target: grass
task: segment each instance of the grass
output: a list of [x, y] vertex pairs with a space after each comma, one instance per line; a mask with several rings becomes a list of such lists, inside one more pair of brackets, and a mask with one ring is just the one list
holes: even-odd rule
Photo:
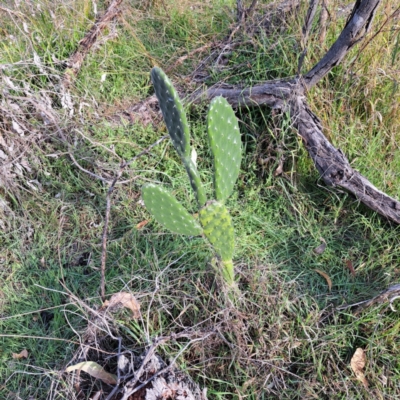
[[[382, 219], [345, 193], [325, 187], [286, 117], [278, 121], [265, 109], [239, 111], [245, 154], [237, 187], [227, 204], [234, 221], [237, 241], [235, 261], [242, 297], [236, 310], [228, 306], [210, 265], [211, 251], [202, 238], [185, 238], [167, 232], [150, 218], [139, 198], [142, 183], [152, 181], [162, 183], [190, 208], [195, 203], [185, 173], [170, 143], [166, 140], [135, 161], [123, 175], [124, 184], [117, 185], [112, 202], [108, 241], [106, 280], [108, 294], [130, 290], [142, 303], [142, 320], [136, 321], [123, 311], [114, 317], [113, 328], [138, 354], [152, 337], [185, 331], [202, 335], [217, 333], [199, 342], [190, 338], [167, 342], [158, 351], [168, 361], [188, 346], [176, 362], [207, 390], [209, 399], [326, 398], [335, 399], [396, 398], [400, 397], [399, 328], [398, 316], [386, 305], [373, 306], [355, 317], [350, 309], [332, 313], [332, 307], [368, 299], [400, 280], [399, 227]], [[205, 2], [123, 2], [123, 16], [105, 34], [118, 33], [88, 55], [71, 91], [74, 114], [63, 108], [57, 90], [64, 63], [95, 19], [91, 1], [41, 2], [9, 4], [9, 12], [1, 9], [0, 52], [2, 100], [0, 123], [4, 134], [0, 146], [8, 165], [1, 177], [0, 201], [0, 399], [75, 398], [69, 375], [60, 373], [76, 353], [91, 315], [82, 303], [96, 309], [102, 304], [99, 297], [101, 238], [104, 222], [107, 185], [78, 169], [67, 155], [70, 148], [81, 166], [100, 176], [112, 177], [122, 159], [131, 159], [166, 133], [163, 124], [119, 124], [108, 117], [153, 93], [148, 72], [155, 63], [166, 69], [185, 53], [227, 36], [235, 20], [234, 2], [221, 1]], [[344, 151], [352, 165], [388, 194], [400, 198], [400, 104], [398, 85], [398, 27], [393, 22], [358, 55], [359, 47], [308, 95], [312, 107], [322, 119], [329, 139]], [[207, 85], [221, 81], [251, 85], [267, 79], [296, 74], [301, 22], [298, 18], [279, 34], [237, 33], [239, 44], [219, 67], [207, 70]], [[189, 116], [206, 190], [211, 190], [210, 156], [205, 136], [205, 110], [197, 109]], [[304, 68], [312, 66], [333, 42], [345, 20], [329, 25], [326, 42], [321, 45], [313, 34]], [[68, 145], [27, 99], [29, 95], [48, 104], [68, 138]], [[364, 388], [350, 368], [350, 360], [358, 346], [364, 349], [368, 361], [364, 372], [370, 388]], [[189, 85], [185, 78], [206, 54], [195, 54], [169, 73], [180, 87]], [[326, 272], [332, 281], [331, 290], [316, 269]], [[23, 137], [12, 126], [12, 119], [26, 130]], [[313, 252], [325, 240], [327, 248], [320, 256]], [[285, 158], [282, 175], [275, 175], [281, 157]], [[26, 348], [28, 359], [12, 358]], [[349, 260], [356, 269], [353, 277], [347, 267]], [[116, 344], [110, 339], [108, 350], [116, 352]], [[136, 228], [141, 221], [150, 221], [142, 229]], [[380, 13], [374, 27], [385, 20]], [[394, 4], [387, 0], [382, 10]]]

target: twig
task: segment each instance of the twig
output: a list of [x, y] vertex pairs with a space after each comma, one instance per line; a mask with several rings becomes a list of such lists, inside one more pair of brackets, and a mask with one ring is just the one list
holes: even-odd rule
[[22, 13], [18, 11], [11, 10], [2, 6], [0, 6], [0, 11], [7, 12], [5, 13], [13, 14], [19, 17], [24, 18], [25, 18], [25, 15]]
[[109, 187], [106, 198], [106, 209], [102, 239], [102, 243], [101, 266], [101, 298], [104, 303], [105, 300], [105, 273], [107, 242], [107, 232], [109, 223], [111, 204], [111, 195], [114, 189], [116, 183], [119, 178], [122, 174], [125, 165], [121, 164], [120, 170], [118, 172], [116, 176]]
[[326, 36], [327, 26], [327, 21], [329, 16], [328, 4], [329, 0], [323, 0], [322, 3], [321, 14], [320, 12], [319, 26], [320, 30], [319, 35], [319, 40], [320, 44], [323, 44], [325, 40]]
[[97, 179], [108, 184], [109, 180], [98, 175], [93, 173], [90, 171], [84, 168], [78, 163], [73, 154], [69, 152], [68, 154], [71, 159], [73, 163], [78, 169], [92, 177]]
[[252, 15], [258, 2], [258, 0], [253, 0], [249, 8], [246, 9], [243, 5], [243, 4], [242, 0], [237, 0], [237, 20], [240, 26], [246, 19]]
[[302, 31], [302, 39], [301, 43], [303, 50], [299, 58], [298, 67], [298, 75], [301, 75], [301, 71], [302, 67], [307, 51], [307, 45], [308, 39], [312, 25], [313, 21], [315, 17], [319, 2], [319, 0], [310, 0], [310, 4], [307, 13], [304, 25]]
[[191, 51], [185, 55], [180, 57], [170, 66], [165, 69], [166, 74], [167, 73], [183, 63], [184, 61], [190, 57], [191, 57], [196, 54], [201, 53], [213, 46], [213, 44], [211, 43], [209, 43], [205, 45], [195, 49]]
[[148, 153], [151, 149], [160, 143], [167, 138], [167, 136], [163, 136], [154, 143], [144, 150], [127, 162], [121, 162], [120, 168], [115, 177], [111, 183], [108, 189], [106, 197], [106, 210], [104, 222], [104, 226], [102, 236], [102, 243], [101, 266], [101, 282], [100, 286], [101, 296], [102, 300], [105, 301], [105, 272], [107, 252], [107, 234], [110, 216], [111, 202], [111, 196], [114, 190], [118, 180], [122, 175], [124, 169], [136, 160], [143, 155]]
[[[161, 375], [167, 372], [173, 368], [177, 360], [184, 352], [191, 345], [195, 342], [204, 340], [208, 337], [216, 333], [212, 331], [207, 334], [198, 338], [190, 340], [177, 354], [170, 362], [170, 364], [153, 375], [143, 383], [136, 387], [135, 386], [139, 380], [143, 372], [144, 367], [150, 360], [154, 355], [156, 348], [161, 344], [165, 342], [170, 339], [175, 339], [179, 337], [179, 335], [159, 338], [151, 347], [147, 353], [145, 358], [142, 363], [139, 369], [135, 374], [135, 378], [131, 382], [127, 383], [124, 389], [125, 391], [124, 395], [121, 400], [128, 400], [130, 396], [141, 389], [147, 385], [156, 378]], [[184, 337], [187, 337], [186, 333]]]
[[61, 86], [63, 90], [67, 90], [70, 86], [73, 80], [78, 74], [83, 63], [84, 59], [97, 40], [100, 34], [108, 25], [108, 23], [118, 15], [120, 11], [118, 7], [123, 0], [113, 0], [102, 17], [93, 25], [83, 39], [79, 42], [79, 46], [69, 59], [67, 63], [68, 67], [65, 73], [63, 81]]
[[348, 305], [344, 305], [336, 308], [338, 311], [347, 309], [355, 307], [354, 315], [358, 315], [359, 313], [367, 308], [377, 304], [381, 304], [385, 302], [389, 302], [389, 305], [392, 311], [396, 312], [392, 304], [396, 299], [400, 298], [400, 284], [396, 284], [389, 287], [389, 288], [375, 296], [371, 299], [367, 300]]
[[245, 17], [245, 7], [244, 9], [243, 4], [242, 0], [237, 0], [237, 20], [239, 24], [243, 22]]
[[258, 2], [258, 0], [253, 0], [251, 5], [250, 6], [246, 11], [247, 17], [248, 18], [252, 16], [254, 12]]
[[304, 25], [302, 29], [302, 43], [304, 49], [307, 45], [307, 43], [311, 28], [315, 17], [319, 2], [319, 0], [310, 0], [310, 4], [307, 13]]
[[117, 372], [117, 383], [113, 389], [106, 398], [105, 400], [111, 400], [119, 388], [120, 380], [121, 382], [119, 363], [119, 357], [121, 356], [121, 352], [122, 338], [120, 337], [117, 338], [118, 342], [118, 354], [116, 355], [117, 359], [117, 365], [118, 363]]

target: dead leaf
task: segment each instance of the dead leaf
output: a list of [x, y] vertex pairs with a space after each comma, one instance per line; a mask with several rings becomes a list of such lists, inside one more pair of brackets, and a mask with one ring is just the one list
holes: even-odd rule
[[274, 175], [275, 177], [281, 175], [283, 172], [283, 159], [281, 158], [279, 162], [279, 164], [275, 171], [274, 170]]
[[136, 229], [140, 230], [141, 229], [149, 223], [149, 220], [146, 220], [142, 221], [136, 225]]
[[352, 276], [355, 277], [356, 273], [351, 260], [345, 260], [347, 268], [350, 270]]
[[104, 303], [102, 309], [103, 307], [107, 306], [111, 308], [116, 306], [120, 304], [124, 307], [128, 308], [132, 311], [133, 315], [133, 318], [136, 319], [140, 318], [141, 314], [140, 313], [140, 304], [132, 294], [127, 292], [119, 292], [115, 294], [110, 298], [111, 299]]
[[85, 361], [87, 362], [82, 362], [75, 365], [71, 366], [66, 369], [66, 372], [71, 372], [76, 370], [83, 371], [87, 373], [93, 377], [101, 380], [109, 385], [113, 385], [117, 384], [117, 379], [116, 375], [106, 372], [103, 367], [95, 362], [89, 361]]
[[358, 380], [362, 382], [365, 388], [368, 388], [368, 383], [363, 372], [363, 370], [366, 364], [366, 356], [363, 349], [361, 348], [357, 348], [351, 360], [350, 365]]
[[319, 270], [320, 269], [315, 269], [314, 271], [321, 275], [323, 277], [324, 277], [327, 282], [329, 290], [330, 292], [332, 288], [332, 283], [331, 279], [328, 274], [323, 271]]
[[24, 349], [19, 353], [12, 353], [12, 357], [13, 359], [17, 359], [28, 358], [28, 353], [26, 349]]
[[325, 250], [327, 246], [326, 242], [325, 241], [322, 237], [321, 239], [323, 243], [322, 243], [317, 247], [313, 249], [313, 252], [318, 255], [322, 254]]

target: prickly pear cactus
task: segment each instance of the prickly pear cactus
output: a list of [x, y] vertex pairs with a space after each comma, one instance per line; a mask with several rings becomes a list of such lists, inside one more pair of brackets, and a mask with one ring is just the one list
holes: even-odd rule
[[165, 122], [170, 136], [174, 146], [181, 158], [190, 157], [190, 131], [186, 116], [181, 102], [176, 91], [171, 82], [164, 72], [159, 68], [153, 68], [151, 72], [151, 77], [163, 116]]
[[201, 235], [203, 230], [199, 224], [177, 200], [163, 188], [152, 184], [148, 184], [143, 187], [142, 192], [143, 200], [146, 207], [159, 223], [168, 229], [175, 233], [193, 236]]
[[199, 215], [200, 222], [203, 228], [204, 235], [205, 235], [222, 261], [222, 273], [226, 282], [231, 286], [234, 282], [234, 269], [232, 259], [234, 251], [234, 231], [230, 216], [228, 211], [223, 203], [216, 201], [210, 201], [200, 210]]
[[224, 204], [216, 201], [211, 201], [199, 211], [199, 219], [203, 229], [204, 234], [210, 242], [222, 260], [228, 260], [232, 259], [234, 250], [234, 231], [229, 213]]
[[196, 167], [191, 160], [190, 135], [189, 127], [185, 113], [182, 104], [176, 91], [169, 79], [160, 68], [152, 68], [151, 75], [156, 95], [159, 101], [160, 106], [166, 126], [174, 146], [180, 156], [188, 174], [193, 191], [194, 190], [199, 206], [203, 206], [207, 200], [204, 189], [201, 182], [199, 174]]
[[195, 164], [191, 159], [191, 153], [189, 128], [184, 110], [177, 94], [170, 81], [162, 70], [158, 68], [153, 68], [151, 75], [155, 90], [171, 140], [185, 167], [198, 202], [200, 225], [175, 198], [162, 188], [154, 185], [144, 185], [143, 190], [143, 199], [147, 208], [159, 223], [176, 233], [190, 235], [199, 235], [203, 233], [214, 249], [221, 261], [221, 273], [229, 287], [234, 286], [234, 268], [232, 260], [234, 249], [234, 232], [230, 216], [223, 202], [230, 196], [239, 173], [241, 158], [241, 142], [237, 119], [229, 103], [223, 97], [217, 97], [211, 102], [208, 114], [208, 135], [214, 162], [214, 178], [215, 200], [208, 201]]
[[214, 183], [216, 200], [225, 201], [231, 194], [239, 174], [241, 159], [241, 138], [237, 119], [230, 105], [224, 97], [215, 97], [210, 104], [207, 121], [209, 141], [214, 158]]

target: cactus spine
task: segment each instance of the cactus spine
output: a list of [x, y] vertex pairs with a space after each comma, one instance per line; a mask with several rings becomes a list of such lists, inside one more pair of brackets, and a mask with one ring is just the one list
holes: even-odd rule
[[151, 76], [163, 116], [172, 142], [184, 165], [190, 180], [191, 186], [195, 193], [199, 208], [199, 224], [172, 195], [160, 187], [153, 185], [144, 185], [143, 190], [143, 199], [147, 208], [159, 223], [174, 232], [189, 235], [195, 235], [204, 234], [214, 249], [221, 262], [221, 272], [225, 281], [230, 287], [234, 285], [234, 268], [232, 260], [234, 249], [234, 231], [229, 213], [225, 206], [224, 202], [231, 194], [239, 173], [241, 160], [241, 142], [238, 122], [230, 105], [224, 98], [220, 97], [213, 99], [210, 105], [207, 120], [209, 141], [213, 156], [215, 200], [208, 201], [196, 166], [191, 159], [190, 132], [185, 112], [176, 91], [168, 78], [160, 68], [152, 68]]

